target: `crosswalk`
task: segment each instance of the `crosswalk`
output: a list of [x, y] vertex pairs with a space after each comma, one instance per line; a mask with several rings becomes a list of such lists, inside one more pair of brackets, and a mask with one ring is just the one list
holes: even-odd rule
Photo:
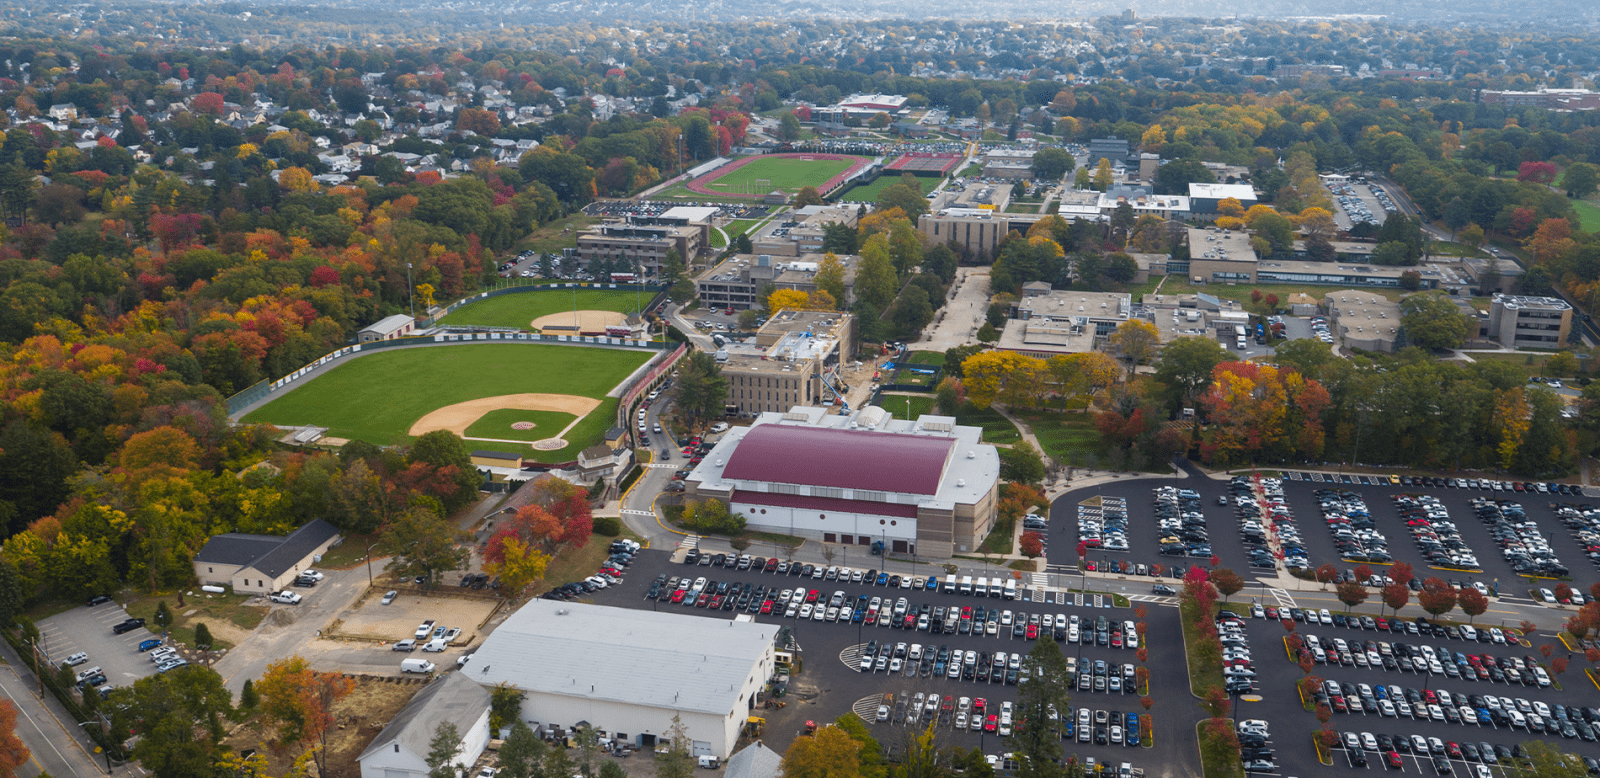
[[865, 648], [865, 644], [854, 644], [845, 648], [840, 652], [839, 657], [840, 661], [853, 671], [860, 671], [860, 660]]
[[693, 549], [698, 548], [701, 538], [697, 535], [685, 535], [679, 542], [679, 548], [684, 549]]
[[1138, 602], [1154, 604], [1165, 606], [1175, 606], [1179, 603], [1177, 597], [1146, 594], [1135, 594], [1127, 596], [1131, 602]]
[[668, 463], [647, 463], [644, 467], [659, 469], [672, 469], [674, 470], [679, 469], [679, 465]]
[[1286, 590], [1273, 588], [1268, 588], [1267, 591], [1275, 600], [1280, 608], [1292, 608], [1296, 607], [1294, 599]]
[[624, 515], [643, 516], [652, 517], [656, 516], [653, 511], [637, 509], [621, 509], [620, 513]]

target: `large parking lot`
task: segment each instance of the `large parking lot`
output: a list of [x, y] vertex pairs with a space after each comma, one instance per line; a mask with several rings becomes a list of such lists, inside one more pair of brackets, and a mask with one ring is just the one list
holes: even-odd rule
[[[1370, 511], [1376, 531], [1387, 537], [1391, 559], [1411, 564], [1419, 577], [1437, 576], [1467, 585], [1477, 582], [1499, 587], [1501, 596], [1527, 598], [1528, 587], [1505, 557], [1489, 523], [1479, 516], [1478, 506], [1491, 505], [1504, 512], [1517, 505], [1538, 528], [1556, 558], [1572, 572], [1574, 588], [1582, 592], [1595, 577], [1584, 542], [1556, 516], [1563, 505], [1592, 505], [1596, 502], [1583, 496], [1493, 490], [1486, 488], [1421, 486], [1390, 483], [1387, 476], [1331, 475], [1290, 472], [1282, 482], [1283, 495], [1298, 524], [1304, 547], [1312, 567], [1331, 562], [1342, 571], [1361, 563], [1343, 560], [1333, 531], [1323, 518], [1318, 491], [1338, 491], [1359, 497]], [[1057, 499], [1051, 508], [1049, 559], [1051, 572], [1076, 572], [1078, 503], [1097, 496], [1126, 498], [1129, 508], [1126, 551], [1091, 549], [1087, 559], [1100, 569], [1123, 562], [1181, 568], [1207, 560], [1209, 554], [1197, 557], [1162, 555], [1159, 542], [1163, 535], [1151, 510], [1156, 487], [1175, 484], [1167, 480], [1133, 480], [1076, 490]], [[1452, 569], [1431, 565], [1403, 519], [1397, 495], [1432, 495], [1457, 528], [1461, 541], [1475, 553], [1478, 568]], [[1175, 483], [1200, 494], [1199, 509], [1205, 515], [1210, 551], [1220, 557], [1221, 564], [1243, 573], [1251, 569], [1235, 506], [1218, 502], [1229, 494], [1227, 481], [1192, 477]]]
[[140, 642], [161, 636], [144, 628], [139, 628], [120, 635], [113, 633], [112, 627], [130, 617], [117, 603], [106, 603], [91, 607], [78, 607], [46, 618], [38, 622], [43, 648], [51, 662], [58, 664], [75, 653], [83, 652], [88, 654], [87, 662], [76, 667], [78, 671], [100, 666], [106, 677], [108, 685], [114, 687], [130, 686], [139, 679], [155, 673], [156, 668], [147, 655], [136, 650]]
[[[701, 577], [731, 585], [817, 591], [821, 601], [840, 591], [853, 607], [862, 596], [885, 598], [891, 607], [902, 596], [911, 607], [922, 606], [993, 611], [994, 633], [983, 627], [949, 634], [859, 623], [783, 617], [780, 612], [753, 615], [756, 620], [791, 626], [804, 661], [804, 672], [795, 677], [785, 710], [757, 711], [769, 719], [765, 742], [781, 753], [806, 720], [825, 722], [853, 709], [872, 724], [875, 736], [888, 747], [899, 747], [906, 733], [907, 704], [919, 694], [951, 698], [953, 711], [933, 713], [943, 739], [995, 755], [1010, 750], [1009, 740], [983, 728], [955, 730], [961, 698], [983, 699], [994, 714], [1004, 702], [1015, 700], [1017, 689], [1000, 673], [980, 681], [976, 659], [970, 674], [933, 673], [941, 650], [982, 653], [992, 662], [997, 651], [1023, 655], [1034, 646], [1025, 626], [1032, 616], [1079, 620], [1089, 625], [1104, 616], [1109, 632], [1138, 617], [1132, 608], [1097, 607], [1094, 596], [1078, 599], [1069, 593], [1045, 602], [971, 596], [912, 588], [907, 589], [719, 567], [670, 563], [664, 551], [645, 550], [638, 555], [623, 584], [586, 596], [596, 603], [632, 608], [677, 609], [687, 615], [730, 619], [743, 610], [718, 611], [644, 598], [650, 585], [659, 575]], [[1063, 752], [1111, 762], [1130, 761], [1137, 765], [1168, 759], [1186, 761], [1193, 752], [1192, 703], [1182, 662], [1150, 661], [1155, 748], [1140, 749], [1093, 742], [1063, 742]], [[1107, 715], [1145, 712], [1135, 691], [1111, 691], [1110, 675], [1138, 662], [1135, 649], [1096, 644], [1090, 629], [1089, 643], [1057, 643], [1074, 663], [1087, 670], [1088, 690], [1071, 692], [1071, 705]], [[900, 672], [860, 670], [861, 649], [872, 640], [893, 650], [897, 643], [907, 644]], [[1170, 647], [1179, 641], [1175, 610], [1153, 607], [1146, 618], [1145, 641]], [[883, 694], [892, 694], [901, 715], [892, 722], [875, 723], [877, 708]], [[909, 662], [913, 644], [934, 660]], [[1105, 663], [1106, 675], [1095, 680], [1095, 662]], [[1053, 628], [1036, 639], [1051, 640]], [[1025, 624], [1017, 635], [1016, 622]]]

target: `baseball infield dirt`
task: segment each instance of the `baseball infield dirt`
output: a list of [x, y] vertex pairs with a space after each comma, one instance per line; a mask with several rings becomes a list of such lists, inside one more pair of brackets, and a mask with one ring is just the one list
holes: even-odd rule
[[620, 312], [597, 310], [580, 310], [575, 312], [564, 312], [545, 315], [531, 321], [530, 325], [532, 329], [548, 335], [571, 334], [604, 334], [608, 326], [626, 323], [626, 315]]
[[601, 404], [600, 400], [573, 395], [534, 393], [525, 393], [482, 398], [446, 406], [432, 411], [413, 424], [408, 431], [411, 436], [419, 436], [427, 432], [441, 429], [450, 431], [464, 438], [468, 427], [489, 411], [503, 409], [514, 409], [561, 412], [570, 414], [581, 420]]

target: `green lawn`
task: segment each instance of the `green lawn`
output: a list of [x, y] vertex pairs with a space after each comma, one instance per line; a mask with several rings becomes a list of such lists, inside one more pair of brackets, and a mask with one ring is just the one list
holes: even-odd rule
[[524, 250], [530, 250], [549, 253], [560, 254], [562, 248], [576, 248], [576, 235], [583, 229], [601, 220], [597, 217], [590, 217], [579, 212], [569, 217], [552, 222], [536, 230], [515, 245], [507, 254], [514, 254]]
[[[352, 359], [245, 416], [245, 422], [328, 427], [330, 435], [390, 445], [407, 440], [411, 424], [435, 409], [473, 399], [520, 393], [555, 393], [601, 398], [652, 355], [643, 351], [536, 344], [464, 344], [458, 346], [392, 350]], [[614, 422], [615, 398], [606, 399], [567, 436], [572, 454], [598, 441]], [[526, 447], [503, 443], [499, 449], [527, 453]], [[493, 444], [478, 447], [496, 449]]]
[[783, 191], [793, 195], [807, 185], [821, 189], [828, 180], [850, 168], [857, 158], [807, 160], [791, 157], [763, 156], [706, 183], [706, 188], [715, 193], [728, 194], [762, 195], [774, 191]]
[[439, 325], [469, 325], [528, 328], [532, 320], [546, 315], [577, 310], [601, 310], [633, 313], [650, 302], [654, 294], [648, 291], [609, 289], [538, 289], [490, 297], [463, 305], [439, 321]]
[[1028, 425], [1042, 446], [1046, 454], [1062, 464], [1079, 467], [1092, 467], [1099, 463], [1104, 453], [1099, 434], [1086, 413], [1061, 413], [1046, 411], [1029, 411], [1017, 413]]
[[[466, 430], [468, 437], [535, 441], [551, 437], [567, 427], [576, 417], [567, 413], [518, 409], [502, 409], [488, 412]], [[514, 429], [511, 425], [518, 422], [532, 422], [535, 426], [531, 429]]]
[[[992, 409], [977, 410], [970, 404], [965, 404], [957, 412], [956, 418], [959, 425], [981, 427], [984, 431], [981, 439], [986, 443], [1006, 445], [1020, 440], [1021, 436], [1014, 424]], [[909, 418], [914, 419], [922, 415], [937, 415], [936, 399], [931, 395], [885, 394], [879, 396], [878, 405], [898, 418], [907, 419], [909, 400]]]
[[914, 364], [923, 364], [943, 366], [945, 360], [945, 356], [944, 352], [934, 351], [912, 351], [907, 361]]
[[[870, 184], [860, 185], [853, 187], [842, 194], [839, 199], [855, 202], [876, 202], [881, 194], [886, 188], [902, 183], [900, 174], [893, 171], [888, 171]], [[928, 177], [916, 177], [919, 189], [924, 194], [933, 188], [941, 179]]]
[[1430, 254], [1464, 257], [1488, 257], [1486, 253], [1461, 243], [1446, 241], [1431, 241], [1428, 250]]
[[1576, 213], [1581, 229], [1586, 232], [1600, 232], [1600, 207], [1594, 203], [1586, 200], [1571, 200]]

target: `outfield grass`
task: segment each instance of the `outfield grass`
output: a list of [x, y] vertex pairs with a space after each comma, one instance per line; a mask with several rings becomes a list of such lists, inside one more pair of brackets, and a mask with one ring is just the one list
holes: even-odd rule
[[[876, 202], [884, 190], [891, 186], [902, 183], [900, 174], [890, 170], [871, 183], [853, 187], [841, 195], [839, 199], [855, 202]], [[931, 178], [915, 177], [920, 191], [925, 194], [929, 191], [939, 182], [939, 178]]]
[[[392, 350], [352, 359], [246, 415], [245, 422], [328, 427], [329, 435], [390, 445], [408, 440], [411, 425], [432, 410], [468, 400], [518, 393], [568, 394], [605, 399], [600, 408], [586, 416], [566, 438], [573, 444], [560, 452], [539, 452], [542, 461], [566, 461], [559, 454], [576, 451], [599, 440], [614, 421], [616, 399], [603, 396], [652, 356], [648, 352], [538, 344], [464, 344], [458, 346]], [[475, 447], [529, 453], [527, 447], [514, 444], [487, 445]]]
[[1592, 202], [1584, 200], [1571, 200], [1578, 219], [1580, 228], [1586, 232], [1600, 232], [1600, 207]]
[[461, 306], [439, 321], [438, 325], [468, 325], [528, 328], [533, 319], [546, 315], [577, 310], [599, 310], [632, 313], [649, 303], [655, 294], [647, 291], [578, 288], [574, 289], [554, 289], [512, 293], [487, 298]]
[[[501, 409], [487, 413], [466, 429], [467, 437], [534, 441], [552, 437], [564, 429], [577, 418], [571, 414], [551, 411], [540, 411], [520, 409]], [[512, 429], [513, 422], [533, 422], [534, 429]]]

